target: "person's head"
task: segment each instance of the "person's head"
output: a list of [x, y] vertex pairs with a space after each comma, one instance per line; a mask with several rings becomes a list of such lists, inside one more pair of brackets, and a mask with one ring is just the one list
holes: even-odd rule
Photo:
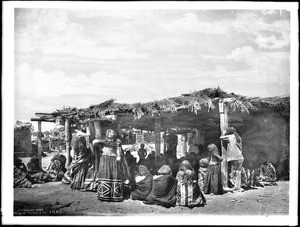
[[172, 171], [169, 165], [164, 165], [158, 170], [158, 174], [163, 175], [172, 175]]
[[216, 145], [212, 143], [207, 146], [209, 153], [213, 153], [214, 151], [218, 151], [218, 149]]
[[142, 143], [140, 146], [142, 148], [146, 147], [144, 146], [146, 145]]
[[228, 135], [237, 133], [235, 128], [233, 127], [227, 127], [225, 134]]
[[80, 150], [86, 147], [86, 141], [84, 136], [80, 135], [81, 136], [78, 136], [76, 140], [75, 148], [76, 152], [78, 150]]
[[182, 161], [179, 167], [179, 170], [183, 171], [188, 170], [193, 170], [193, 168], [189, 161], [187, 160], [183, 160], [185, 161]]
[[196, 135], [196, 131], [194, 130], [193, 130], [190, 132], [192, 136], [195, 136]]
[[127, 150], [126, 152], [126, 156], [130, 156], [131, 154], [130, 150]]
[[185, 173], [185, 180], [188, 181], [192, 181], [196, 179], [195, 174], [196, 173], [192, 170], [186, 170]]
[[170, 134], [175, 134], [175, 130], [171, 129], [167, 132]]
[[199, 166], [205, 168], [207, 168], [209, 163], [209, 159], [207, 158], [203, 158], [199, 160]]
[[109, 139], [115, 139], [116, 137], [116, 132], [114, 130], [110, 129], [108, 129], [106, 133], [106, 137]]
[[138, 167], [138, 171], [140, 175], [144, 176], [149, 173], [149, 172], [148, 168], [144, 165], [139, 165]]

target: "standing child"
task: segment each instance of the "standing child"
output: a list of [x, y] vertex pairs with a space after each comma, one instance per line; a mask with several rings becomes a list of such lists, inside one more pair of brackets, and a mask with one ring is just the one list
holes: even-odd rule
[[223, 159], [219, 154], [218, 147], [214, 144], [209, 144], [208, 147], [209, 152], [210, 156], [210, 160], [207, 171], [207, 174], [204, 185], [204, 194], [208, 194], [212, 193], [216, 195], [219, 194], [223, 194], [223, 189], [221, 177], [221, 170], [220, 163]]

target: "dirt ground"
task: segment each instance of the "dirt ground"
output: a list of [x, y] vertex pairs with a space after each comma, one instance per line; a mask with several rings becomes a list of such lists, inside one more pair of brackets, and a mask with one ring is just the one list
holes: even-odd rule
[[[52, 182], [38, 185], [34, 188], [14, 188], [14, 215], [20, 216], [34, 215], [38, 216], [45, 215], [53, 215], [58, 216], [62, 215], [97, 216], [115, 216], [138, 215], [169, 215], [173, 214], [196, 215], [281, 215], [289, 215], [289, 181], [279, 181], [277, 186], [271, 186], [249, 190], [242, 192], [228, 192], [222, 195], [204, 195], [208, 203], [203, 207], [197, 207], [192, 209], [178, 206], [170, 208], [166, 208], [155, 205], [146, 205], [140, 201], [126, 200], [122, 202], [108, 202], [98, 201], [96, 192], [85, 192], [71, 189], [69, 185], [66, 185], [61, 182]], [[43, 167], [46, 167], [54, 153], [43, 158]], [[25, 163], [30, 159], [22, 159]]]

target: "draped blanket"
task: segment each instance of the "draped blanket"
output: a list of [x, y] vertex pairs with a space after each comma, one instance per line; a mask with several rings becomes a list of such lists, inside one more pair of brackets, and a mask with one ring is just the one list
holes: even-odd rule
[[154, 204], [162, 206], [169, 208], [170, 207], [174, 207], [176, 204], [176, 196], [177, 180], [173, 177], [170, 175], [159, 175], [158, 177], [154, 177], [153, 180], [152, 190], [151, 191], [144, 202], [146, 204]]
[[141, 165], [140, 167], [139, 165], [139, 172], [135, 177], [135, 188], [132, 192], [131, 195], [131, 199], [136, 200], [145, 200], [152, 188], [152, 185], [153, 177], [149, 172], [146, 166]]
[[63, 177], [62, 182], [66, 184], [70, 184], [71, 188], [74, 189], [83, 189], [84, 187], [84, 183], [86, 175], [88, 170], [90, 159], [90, 154], [91, 156], [90, 150], [86, 148], [85, 143], [85, 138], [81, 136], [80, 136], [76, 138], [75, 145], [75, 157], [70, 166], [68, 167], [66, 172]]
[[14, 188], [22, 188], [20, 187], [31, 188], [32, 186], [32, 184], [29, 176], [23, 171], [19, 168], [15, 166], [14, 167]]
[[186, 160], [180, 164], [179, 171], [176, 176], [177, 184], [177, 191], [176, 198], [177, 196], [176, 205], [190, 207], [201, 206], [205, 205], [206, 201], [204, 197], [196, 180], [196, 176], [194, 171], [192, 167], [189, 162]]

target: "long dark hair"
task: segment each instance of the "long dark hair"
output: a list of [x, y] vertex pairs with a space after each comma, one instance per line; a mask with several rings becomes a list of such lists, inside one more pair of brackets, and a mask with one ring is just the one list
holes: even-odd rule
[[240, 136], [237, 132], [235, 128], [233, 127], [227, 127], [226, 132], [225, 134], [227, 135], [234, 134], [236, 138], [238, 145], [239, 143], [241, 147], [242, 146], [241, 143], [242, 145], [242, 140]]

